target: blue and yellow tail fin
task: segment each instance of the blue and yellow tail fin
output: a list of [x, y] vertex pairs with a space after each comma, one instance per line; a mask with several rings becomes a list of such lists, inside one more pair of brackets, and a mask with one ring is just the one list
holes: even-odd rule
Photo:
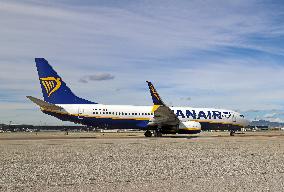
[[54, 104], [96, 104], [96, 103], [86, 100], [76, 96], [65, 83], [62, 79], [53, 68], [49, 65], [48, 61], [43, 58], [35, 58], [36, 65], [40, 82], [44, 99], [46, 102]]
[[154, 106], [155, 105], [165, 105], [158, 93], [151, 82], [150, 81], [146, 81], [148, 84], [152, 98]]

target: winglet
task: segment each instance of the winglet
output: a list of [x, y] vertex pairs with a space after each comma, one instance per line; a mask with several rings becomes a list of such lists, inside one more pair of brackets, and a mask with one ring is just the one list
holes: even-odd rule
[[152, 98], [154, 106], [155, 105], [165, 105], [158, 93], [151, 82], [150, 81], [146, 81], [148, 84]]

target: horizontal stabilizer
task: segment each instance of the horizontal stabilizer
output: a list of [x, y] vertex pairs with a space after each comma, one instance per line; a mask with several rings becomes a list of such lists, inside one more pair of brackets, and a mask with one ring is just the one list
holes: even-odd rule
[[27, 96], [27, 98], [31, 100], [31, 101], [39, 106], [44, 109], [51, 110], [62, 110], [63, 108], [54, 104], [51, 104], [42, 100], [31, 96]]

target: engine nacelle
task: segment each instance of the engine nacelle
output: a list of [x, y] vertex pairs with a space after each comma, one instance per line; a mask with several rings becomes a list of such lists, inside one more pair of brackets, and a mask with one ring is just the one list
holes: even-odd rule
[[185, 122], [181, 122], [179, 125], [178, 133], [181, 134], [196, 134], [201, 132], [201, 124], [199, 122], [191, 121], [187, 121]]

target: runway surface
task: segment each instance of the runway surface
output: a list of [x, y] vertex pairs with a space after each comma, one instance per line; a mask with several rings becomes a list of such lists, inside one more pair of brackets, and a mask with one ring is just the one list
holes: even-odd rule
[[0, 170], [0, 191], [284, 191], [284, 132], [252, 132], [229, 137], [227, 133], [216, 132], [212, 133], [202, 133], [196, 136], [166, 136], [162, 138], [144, 138], [142, 132], [132, 133], [70, 133], [66, 136], [63, 132], [53, 133], [34, 133], [0, 133]]

